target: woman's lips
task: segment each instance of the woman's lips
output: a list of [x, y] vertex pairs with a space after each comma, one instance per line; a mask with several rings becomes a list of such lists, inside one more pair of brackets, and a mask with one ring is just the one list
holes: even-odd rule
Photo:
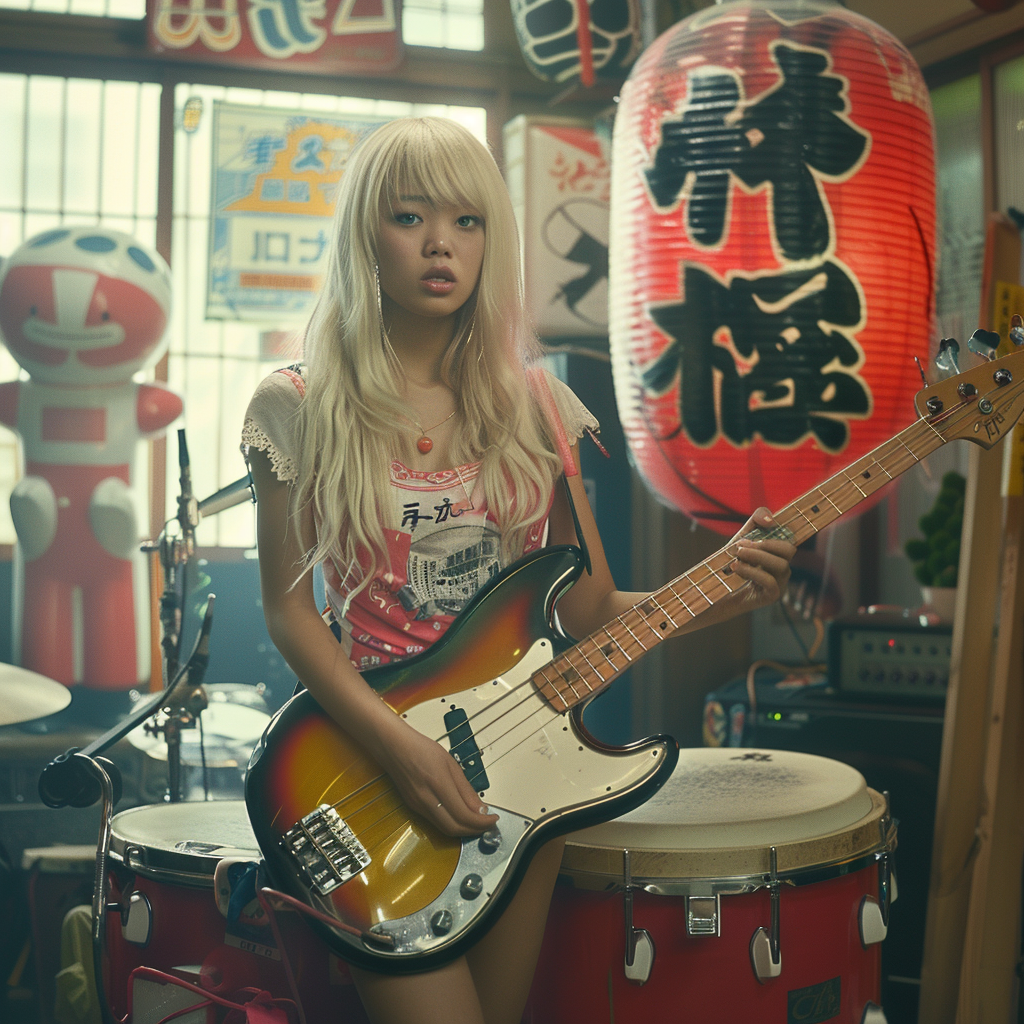
[[448, 267], [439, 267], [430, 270], [420, 279], [425, 288], [433, 294], [444, 295], [450, 293], [456, 286], [455, 275]]

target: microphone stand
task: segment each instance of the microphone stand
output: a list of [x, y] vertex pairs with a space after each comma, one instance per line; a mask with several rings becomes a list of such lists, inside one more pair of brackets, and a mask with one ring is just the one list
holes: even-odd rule
[[53, 759], [42, 771], [37, 786], [43, 803], [54, 809], [66, 806], [87, 807], [102, 799], [102, 816], [97, 845], [97, 860], [92, 907], [92, 942], [95, 977], [103, 1024], [116, 1024], [105, 990], [102, 962], [107, 911], [116, 911], [126, 918], [132, 905], [107, 904], [107, 862], [113, 810], [121, 795], [122, 781], [118, 767], [102, 754], [140, 724], [157, 715], [167, 716], [163, 726], [152, 725], [154, 733], [163, 727], [168, 742], [169, 800], [180, 800], [180, 728], [194, 727], [196, 718], [207, 705], [202, 680], [208, 664], [215, 595], [210, 593], [206, 610], [194, 647], [185, 665], [179, 669], [180, 632], [184, 595], [178, 600], [177, 567], [184, 568], [195, 550], [195, 528], [202, 516], [215, 514], [248, 498], [256, 502], [250, 474], [197, 503], [192, 493], [188, 454], [183, 430], [179, 430], [180, 491], [177, 521], [181, 535], [169, 537], [166, 526], [157, 543], [143, 543], [142, 551], [159, 552], [166, 582], [160, 605], [166, 689], [140, 704], [131, 714], [82, 749], [73, 747]]
[[[192, 489], [189, 454], [184, 429], [178, 429], [179, 488], [176, 519], [169, 520], [156, 545], [143, 545], [143, 551], [158, 551], [164, 578], [164, 589], [160, 599], [161, 647], [163, 654], [164, 679], [173, 680], [178, 674], [183, 607], [187, 592], [187, 566], [195, 551], [195, 531], [200, 519], [199, 506]], [[168, 780], [167, 800], [178, 803], [182, 798], [181, 775], [181, 740], [182, 730], [196, 727], [197, 717], [207, 706], [205, 691], [197, 684], [188, 693], [170, 688], [176, 699], [164, 702], [154, 720], [145, 722], [144, 730], [155, 736], [163, 735], [167, 750]], [[175, 521], [179, 527], [176, 535], [169, 531]]]

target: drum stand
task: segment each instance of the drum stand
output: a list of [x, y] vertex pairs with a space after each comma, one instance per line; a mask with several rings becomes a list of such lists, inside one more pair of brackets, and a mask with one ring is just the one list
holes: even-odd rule
[[[117, 1024], [108, 1002], [103, 977], [103, 955], [107, 910], [119, 912], [124, 928], [139, 926], [138, 917], [147, 913], [142, 902], [129, 898], [122, 904], [107, 904], [107, 865], [114, 807], [121, 795], [121, 777], [116, 765], [100, 755], [142, 722], [151, 733], [163, 732], [168, 746], [169, 801], [181, 800], [180, 729], [195, 727], [200, 712], [208, 705], [201, 684], [209, 659], [209, 642], [215, 598], [211, 593], [196, 642], [185, 666], [179, 667], [180, 630], [184, 597], [179, 601], [177, 594], [177, 574], [195, 552], [194, 530], [202, 516], [214, 514], [248, 498], [256, 502], [250, 474], [198, 503], [192, 495], [187, 448], [183, 430], [178, 431], [181, 493], [178, 497], [178, 519], [169, 521], [156, 544], [144, 543], [143, 551], [159, 551], [165, 578], [160, 615], [167, 687], [83, 749], [72, 748], [52, 760], [42, 771], [38, 785], [41, 801], [54, 809], [66, 806], [86, 807], [102, 800], [92, 907], [92, 940], [94, 975], [103, 1024]], [[180, 536], [168, 535], [168, 529], [176, 520], [180, 526]]]

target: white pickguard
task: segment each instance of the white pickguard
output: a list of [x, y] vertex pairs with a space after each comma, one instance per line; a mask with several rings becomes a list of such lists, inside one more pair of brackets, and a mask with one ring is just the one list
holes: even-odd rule
[[[507, 876], [508, 866], [518, 848], [525, 843], [538, 820], [556, 818], [569, 809], [621, 794], [647, 779], [663, 762], [667, 752], [659, 745], [640, 750], [601, 752], [581, 742], [570, 714], [555, 711], [529, 681], [533, 673], [552, 659], [552, 644], [539, 639], [510, 673], [483, 685], [416, 706], [403, 717], [420, 732], [447, 745], [444, 715], [455, 707], [465, 711], [481, 754], [489, 786], [480, 794], [490, 810], [499, 814], [500, 842], [495, 850], [482, 851], [476, 836], [464, 840], [460, 861], [447, 887], [435, 900], [411, 916], [379, 923], [372, 930], [390, 936], [394, 947], [378, 951], [383, 958], [429, 952], [460, 936], [485, 910]], [[466, 895], [466, 880], [477, 879], [480, 895]], [[441, 917], [446, 918], [443, 930], [435, 926]]]
[[490, 784], [482, 796], [487, 804], [508, 809], [525, 818], [536, 820], [628, 790], [650, 776], [666, 757], [663, 748], [606, 752], [594, 749], [580, 741], [569, 713], [557, 713], [529, 681], [533, 673], [553, 659], [552, 644], [547, 640], [537, 640], [510, 672], [487, 684], [418, 705], [407, 713], [406, 720], [422, 733], [435, 739], [445, 736], [444, 714], [454, 705], [467, 712]]

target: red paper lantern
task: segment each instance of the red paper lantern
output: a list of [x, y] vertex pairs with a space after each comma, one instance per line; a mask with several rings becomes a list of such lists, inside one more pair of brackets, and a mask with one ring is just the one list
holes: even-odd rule
[[912, 398], [921, 382], [912, 357], [927, 358], [934, 316], [935, 224], [933, 132], [929, 97], [918, 68], [904, 46], [877, 25], [829, 0], [729, 0], [676, 24], [642, 54], [623, 90], [614, 132], [610, 268], [610, 330], [614, 377], [620, 417], [638, 469], [662, 500], [727, 535], [761, 503], [776, 510], [892, 436], [914, 417]]

